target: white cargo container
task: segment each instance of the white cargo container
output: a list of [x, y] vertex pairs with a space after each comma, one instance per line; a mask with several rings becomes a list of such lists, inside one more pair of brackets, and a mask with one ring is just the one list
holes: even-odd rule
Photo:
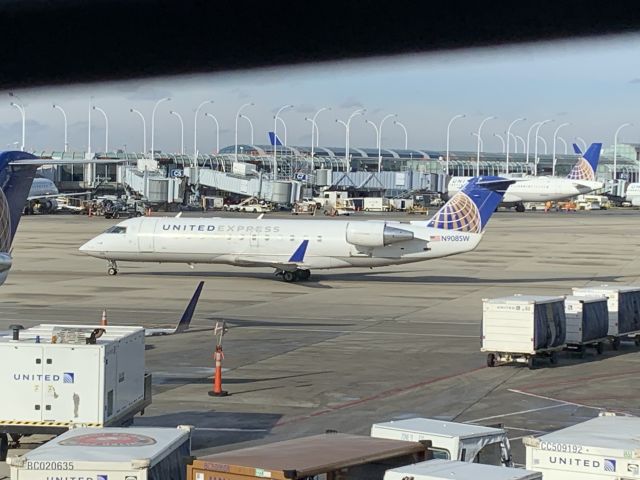
[[241, 175], [245, 176], [250, 175], [255, 173], [256, 167], [254, 164], [252, 164], [241, 162], [233, 162], [232, 167], [232, 173], [236, 175]]
[[384, 476], [384, 480], [478, 480], [542, 480], [543, 477], [540, 473], [517, 468], [503, 468], [494, 466], [454, 461], [440, 460], [431, 460], [423, 462], [387, 470]]
[[362, 207], [364, 211], [372, 211], [385, 212], [391, 210], [390, 202], [388, 198], [380, 197], [363, 197], [362, 200], [363, 207]]
[[599, 355], [603, 350], [603, 342], [607, 340], [608, 328], [608, 317], [607, 298], [604, 296], [567, 296], [565, 299], [565, 312], [567, 328], [566, 331], [566, 341], [568, 348], [577, 350], [583, 355], [587, 346], [595, 347]]
[[612, 345], [615, 350], [619, 347], [620, 337], [629, 336], [636, 341], [636, 345], [640, 343], [637, 334], [640, 333], [640, 286], [618, 286], [600, 285], [602, 286], [578, 287], [573, 288], [573, 294], [577, 296], [585, 296], [602, 295], [606, 296], [608, 300], [609, 322], [608, 336], [612, 338]]
[[490, 299], [483, 299], [482, 340], [481, 352], [488, 352], [487, 365], [491, 367], [504, 362], [516, 362], [527, 363], [533, 369], [535, 358], [542, 356], [549, 357], [552, 364], [556, 362], [556, 352], [565, 348], [566, 320], [564, 310], [564, 296], [548, 296], [514, 295], [513, 296]]
[[604, 415], [540, 437], [526, 437], [522, 440], [526, 448], [526, 468], [543, 473], [544, 480], [598, 480], [635, 479], [640, 478], [640, 418]]
[[191, 449], [190, 441], [191, 427], [181, 426], [177, 428], [106, 428], [98, 430], [87, 428], [73, 429], [22, 456], [9, 458], [7, 462], [10, 466], [11, 480], [50, 480], [57, 479], [72, 480], [159, 480], [163, 479], [182, 480], [186, 478], [186, 463], [190, 461]]
[[373, 424], [371, 430], [371, 437], [417, 442], [424, 440], [431, 440], [431, 450], [435, 458], [495, 465], [512, 466], [509, 440], [504, 429], [424, 418], [411, 418], [400, 420]]
[[151, 377], [145, 375], [144, 351], [145, 347], [144, 329], [140, 327], [69, 325], [44, 324], [21, 331], [17, 341], [11, 336], [0, 337], [0, 441], [0, 455], [6, 455], [6, 434], [59, 433], [73, 426], [97, 427], [126, 424], [138, 413], [151, 403]]

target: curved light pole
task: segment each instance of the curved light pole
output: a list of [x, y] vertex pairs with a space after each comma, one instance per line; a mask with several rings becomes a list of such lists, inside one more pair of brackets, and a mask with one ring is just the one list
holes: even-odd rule
[[[556, 148], [559, 130], [563, 127], [570, 125], [570, 123], [566, 122], [559, 125], [554, 132], [553, 137], [553, 148], [552, 171], [552, 176], [555, 176], [555, 172], [557, 160], [556, 155]], [[565, 154], [566, 152], [566, 141], [565, 143]]]
[[143, 154], [145, 154], [146, 156], [147, 151], [146, 134], [147, 136], [146, 129], [146, 121], [144, 115], [139, 111], [135, 109], [131, 108], [129, 112], [137, 114], [140, 118], [141, 118], [143, 127]]
[[500, 134], [496, 133], [494, 133], [494, 136], [500, 139], [502, 146], [502, 153], [505, 153], [506, 149], [506, 145], [505, 140]]
[[542, 126], [553, 121], [552, 119], [548, 119], [540, 122], [539, 123], [536, 128], [535, 138], [534, 153], [534, 175], [537, 176], [538, 154], [538, 145], [539, 131]]
[[476, 132], [472, 132], [471, 135], [477, 137], [477, 138], [482, 150], [484, 150], [483, 143], [483, 141], [480, 135]]
[[526, 145], [524, 137], [519, 135], [514, 135], [514, 138], [521, 141], [522, 147], [522, 151], [524, 154], [526, 147]]
[[199, 104], [195, 110], [194, 119], [194, 142], [193, 151], [194, 157], [196, 156], [198, 151], [197, 148], [197, 128], [198, 114], [201, 108], [205, 105], [214, 103], [214, 101], [212, 100], [205, 100]]
[[273, 144], [274, 142], [273, 149], [273, 175], [276, 176], [277, 174], [277, 125], [279, 116], [282, 111], [289, 108], [293, 108], [293, 105], [287, 104], [280, 107], [274, 116], [274, 135]]
[[181, 143], [180, 154], [184, 156], [184, 124], [182, 116], [178, 113], [174, 111], [169, 111], [169, 114], [173, 115], [177, 117], [179, 121], [181, 129]]
[[21, 99], [16, 95], [12, 92], [10, 92], [9, 95], [21, 101], [21, 103], [11, 102], [10, 105], [18, 109], [21, 115], [22, 125], [22, 135], [20, 151], [25, 151], [26, 135], [26, 109]]
[[478, 142], [477, 143], [477, 151], [476, 172], [476, 176], [480, 176], [480, 160], [481, 144], [483, 144], [481, 137], [481, 130], [483, 126], [487, 121], [492, 119], [496, 119], [496, 117], [494, 116], [489, 116], [482, 120], [482, 121], [479, 126], [477, 133]]
[[548, 149], [548, 145], [544, 137], [540, 136], [538, 139], [544, 144], [544, 153], [546, 156]]
[[60, 110], [63, 116], [64, 122], [64, 152], [66, 153], [68, 150], [68, 127], [67, 116], [65, 110], [60, 106], [56, 104], [53, 104], [53, 108], [56, 109]]
[[154, 151], [155, 145], [155, 114], [158, 107], [162, 102], [170, 101], [172, 99], [169, 97], [165, 97], [160, 99], [156, 102], [152, 111], [151, 122], [151, 154], [150, 158], [152, 161], [154, 160], [155, 150]]
[[287, 127], [285, 121], [280, 117], [278, 117], [278, 121], [282, 124], [284, 132], [283, 141], [283, 146], [287, 146]]
[[[318, 145], [319, 137], [319, 130], [317, 125], [316, 120], [319, 114], [323, 111], [332, 109], [329, 107], [323, 107], [316, 111], [313, 117], [307, 119], [311, 121], [312, 125], [311, 144], [311, 157], [315, 156], [314, 155], [314, 146]], [[315, 144], [314, 141], [314, 136], [315, 138]]]
[[576, 136], [575, 139], [581, 143], [582, 149], [582, 153], [585, 153], [587, 146], [586, 142], [582, 137]]
[[251, 135], [250, 136], [250, 142], [253, 147], [254, 143], [254, 128], [252, 122], [249, 117], [243, 114], [240, 114], [239, 117], [242, 118], [246, 119], [248, 121], [250, 128]]
[[614, 145], [613, 168], [613, 179], [615, 183], [617, 180], [617, 150], [618, 136], [619, 132], [625, 127], [630, 126], [633, 124], [627, 122], [619, 126], [616, 131], [614, 137]]
[[384, 122], [388, 119], [393, 117], [397, 117], [397, 114], [387, 114], [380, 122], [379, 126], [378, 137], [378, 172], [381, 172], [382, 162], [381, 149], [381, 145], [382, 129]]
[[563, 143], [564, 147], [564, 154], [567, 155], [568, 153], [568, 147], [567, 143], [564, 139], [564, 138], [559, 136], [558, 135], [557, 140], [559, 140]]
[[408, 133], [406, 128], [405, 125], [400, 122], [396, 120], [393, 124], [398, 125], [403, 129], [405, 138], [404, 147], [405, 150], [409, 149], [408, 148]]
[[527, 133], [526, 144], [526, 161], [527, 165], [529, 163], [530, 143], [530, 135], [533, 129], [537, 127], [537, 125], [541, 122], [534, 122], [530, 127]]
[[350, 146], [350, 123], [356, 115], [363, 115], [366, 109], [358, 109], [351, 113], [346, 123], [340, 120], [335, 121], [344, 125], [346, 129], [345, 156], [345, 166], [346, 170], [344, 171], [349, 171]]
[[373, 122], [367, 119], [365, 119], [365, 123], [369, 124], [374, 128], [375, 132], [376, 144], [375, 143], [377, 149], [378, 146], [379, 138], [379, 130], [377, 125]]
[[[506, 172], [508, 175], [509, 171], [509, 154], [510, 138], [511, 134], [510, 133], [511, 129], [517, 122], [526, 120], [526, 118], [518, 118], [513, 121], [512, 121], [508, 127], [506, 132], [507, 136], [506, 141]], [[517, 142], [515, 142], [515, 152], [513, 153], [517, 153]]]
[[217, 119], [214, 115], [209, 113], [205, 113], [204, 116], [207, 117], [211, 118], [215, 123], [216, 127], [216, 154], [218, 154], [219, 150], [219, 123]]
[[[512, 153], [517, 154], [518, 152], [518, 144], [516, 135], [513, 134], [509, 132], [507, 132], [507, 136], [509, 139], [513, 138], [514, 142], [514, 152]], [[508, 171], [507, 172], [508, 174]]]
[[240, 106], [236, 114], [235, 121], [235, 141], [234, 158], [237, 163], [238, 160], [237, 156], [238, 154], [238, 121], [241, 111], [245, 108], [249, 106], [254, 106], [254, 102], [249, 102]]
[[108, 118], [106, 113], [102, 108], [95, 106], [93, 106], [93, 110], [99, 111], [103, 116], [105, 120], [105, 153], [109, 152], [108, 151], [109, 128], [109, 123]]
[[449, 149], [450, 141], [450, 129], [453, 122], [457, 119], [466, 117], [466, 114], [458, 114], [451, 118], [449, 122], [447, 127], [446, 140], [446, 159], [445, 168], [446, 172], [445, 172], [448, 176], [449, 172], [449, 159], [450, 147]]

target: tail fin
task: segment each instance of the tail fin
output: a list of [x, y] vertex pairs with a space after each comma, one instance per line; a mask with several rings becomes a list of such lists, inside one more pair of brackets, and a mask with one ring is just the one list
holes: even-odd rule
[[582, 153], [581, 149], [579, 147], [576, 143], [573, 143], [573, 149], [575, 154], [581, 155]]
[[594, 181], [596, 172], [600, 157], [600, 153], [602, 148], [602, 143], [592, 143], [587, 150], [578, 160], [567, 177], [568, 179], [577, 180], [583, 180]]
[[270, 142], [270, 145], [275, 146], [281, 146], [283, 145], [276, 133], [270, 131], [268, 134]]
[[188, 330], [200, 296], [204, 283], [204, 281], [200, 281], [193, 295], [178, 324], [174, 333], [182, 333]]
[[501, 202], [508, 187], [516, 181], [500, 177], [488, 176], [486, 177], [474, 177], [468, 180], [465, 186], [446, 203], [434, 216], [428, 223], [427, 226], [445, 230], [451, 230], [474, 233], [482, 233], [491, 216]]
[[19, 160], [34, 159], [39, 158], [24, 151], [6, 151], [0, 153], [0, 252], [9, 252], [14, 237], [38, 166], [34, 164], [20, 164]]

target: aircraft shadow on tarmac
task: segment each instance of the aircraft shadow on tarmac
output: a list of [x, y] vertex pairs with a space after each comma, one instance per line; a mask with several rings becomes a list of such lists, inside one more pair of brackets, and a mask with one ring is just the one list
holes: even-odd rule
[[[320, 323], [298, 322], [281, 322], [265, 320], [255, 320], [231, 318], [212, 317], [208, 317], [205, 319], [212, 321], [226, 321], [230, 329], [236, 328], [263, 327], [285, 327], [294, 328], [299, 327], [314, 328], [314, 329], [326, 327], [338, 327], [341, 329], [351, 326], [359, 326], [355, 323]], [[333, 332], [325, 332], [329, 334]]]
[[[195, 429], [192, 434], [192, 450], [199, 450], [212, 448], [224, 445], [261, 439], [267, 436], [282, 417], [278, 414], [241, 412], [243, 413], [214, 411], [186, 411], [152, 416], [148, 415], [135, 417], [134, 426], [174, 427], [181, 425], [193, 425]], [[225, 399], [211, 399], [212, 407], [219, 407]]]
[[[237, 384], [237, 385], [288, 379], [305, 377], [330, 373], [335, 373], [330, 371], [318, 371], [309, 373], [271, 377], [249, 378], [236, 379], [224, 377], [224, 384]], [[212, 380], [211, 376], [195, 377], [172, 377], [154, 378], [154, 385], [172, 385], [195, 384], [211, 384]], [[233, 395], [239, 395], [243, 393], [247, 393], [250, 391], [242, 391], [240, 392], [233, 392]]]

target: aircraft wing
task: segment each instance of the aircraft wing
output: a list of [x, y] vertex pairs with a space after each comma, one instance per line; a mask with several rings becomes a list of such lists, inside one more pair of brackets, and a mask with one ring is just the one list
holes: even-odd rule
[[274, 255], [237, 255], [234, 260], [239, 264], [243, 264], [253, 266], [268, 266], [276, 269], [293, 272], [304, 264], [304, 259], [309, 242], [309, 240], [303, 240], [295, 251], [287, 261], [283, 257]]
[[93, 192], [87, 191], [86, 192], [70, 193], [63, 193], [55, 194], [41, 195], [31, 196], [27, 197], [27, 200], [34, 200], [54, 198], [77, 196], [89, 195]]
[[197, 305], [204, 283], [204, 281], [200, 281], [180, 320], [174, 328], [145, 328], [145, 337], [178, 334], [188, 331], [189, 326]]

